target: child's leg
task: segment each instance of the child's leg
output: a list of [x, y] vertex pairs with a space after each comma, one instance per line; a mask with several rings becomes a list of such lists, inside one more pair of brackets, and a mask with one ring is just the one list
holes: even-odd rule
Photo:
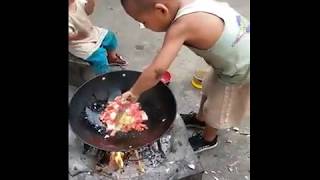
[[208, 125], [206, 125], [206, 129], [205, 127], [203, 134], [204, 140], [209, 141], [207, 142], [211, 142], [216, 138], [218, 129], [212, 127]]
[[204, 122], [204, 117], [203, 119], [204, 111], [203, 107], [205, 102], [206, 102], [207, 98], [208, 97], [203, 94], [201, 98], [199, 110], [197, 116], [197, 120]]
[[193, 112], [193, 111], [188, 114], [180, 114], [181, 118], [182, 118], [186, 126], [186, 127], [195, 128], [199, 128], [204, 129], [205, 127], [206, 126], [204, 121], [205, 121], [204, 117], [206, 113], [204, 107], [204, 105], [208, 98], [207, 95], [206, 95], [209, 90], [205, 84], [203, 86], [202, 93], [199, 110], [198, 109], [198, 113]]
[[118, 43], [117, 39], [115, 35], [112, 31], [109, 30], [102, 43], [102, 48], [103, 46], [106, 50], [107, 51], [106, 54], [107, 55], [109, 60], [109, 64], [115, 64], [126, 65], [127, 63], [126, 61], [122, 60], [116, 52], [116, 48], [118, 47]]
[[106, 49], [108, 54], [113, 54], [113, 55], [117, 54], [115, 53], [117, 46], [118, 48], [118, 43], [117, 39], [115, 35], [112, 31], [109, 30], [107, 34], [102, 42], [102, 46]]
[[198, 133], [189, 138], [189, 141], [193, 149], [196, 153], [200, 152], [214, 148], [218, 145], [218, 137], [217, 132], [218, 130], [207, 125], [206, 126], [206, 127], [203, 133], [204, 134]]
[[116, 51], [114, 50], [107, 52], [108, 60], [109, 58], [110, 62], [116, 62], [117, 61], [119, 57], [117, 55]]
[[196, 153], [211, 149], [217, 146], [218, 142], [217, 140], [218, 138], [217, 133], [218, 129], [214, 128], [210, 125], [209, 125], [211, 118], [215, 118], [216, 117], [211, 117], [210, 110], [210, 109], [214, 107], [210, 107], [211, 104], [207, 101], [209, 100], [207, 96], [203, 95], [202, 97], [198, 115], [198, 122], [200, 122], [200, 121], [205, 124], [205, 128], [204, 129], [203, 134], [199, 133], [189, 138], [189, 141], [193, 149]]
[[189, 141], [193, 148], [195, 152], [200, 152], [204, 150], [210, 149], [216, 146], [218, 137], [217, 133], [218, 129], [226, 129], [239, 124], [242, 119], [243, 119], [248, 107], [249, 95], [249, 91], [250, 89], [249, 84], [237, 85], [227, 85], [220, 82], [214, 74], [211, 74], [204, 84], [205, 90], [205, 94], [207, 95], [207, 99], [204, 103], [202, 108], [203, 118], [206, 124], [206, 127], [204, 131], [203, 135], [199, 135], [189, 138]]
[[205, 123], [203, 117], [204, 113], [203, 108], [203, 106], [207, 99], [207, 97], [203, 94], [201, 98], [200, 105], [200, 107], [198, 113], [192, 112], [191, 112], [187, 114], [180, 114], [180, 115], [184, 122], [187, 128], [195, 128], [204, 129], [205, 127]]
[[106, 50], [104, 48], [100, 47], [88, 58], [87, 59], [87, 60], [91, 65], [93, 69], [93, 70], [97, 75], [109, 72], [108, 60], [106, 54]]

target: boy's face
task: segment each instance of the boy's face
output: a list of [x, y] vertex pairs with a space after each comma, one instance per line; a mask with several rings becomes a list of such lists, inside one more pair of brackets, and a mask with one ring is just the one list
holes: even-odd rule
[[167, 30], [171, 23], [171, 19], [169, 15], [168, 10], [163, 6], [158, 6], [160, 7], [155, 7], [148, 10], [146, 10], [142, 12], [138, 12], [138, 10], [134, 8], [127, 8], [125, 9], [128, 14], [137, 21], [141, 23], [147, 28], [153, 31], [158, 32], [164, 32]]

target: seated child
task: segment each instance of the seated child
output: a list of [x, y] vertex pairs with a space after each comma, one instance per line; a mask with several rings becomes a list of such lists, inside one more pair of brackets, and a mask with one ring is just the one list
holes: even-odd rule
[[109, 30], [104, 29], [93, 25], [89, 19], [89, 15], [93, 13], [94, 8], [95, 4], [95, 0], [69, 0], [69, 52], [75, 56], [89, 62], [89, 64], [93, 67], [93, 71], [98, 75], [104, 73], [109, 72], [109, 66], [114, 65], [118, 65], [122, 66], [127, 65], [127, 62], [122, 59], [115, 51], [117, 47], [117, 40], [115, 34]]

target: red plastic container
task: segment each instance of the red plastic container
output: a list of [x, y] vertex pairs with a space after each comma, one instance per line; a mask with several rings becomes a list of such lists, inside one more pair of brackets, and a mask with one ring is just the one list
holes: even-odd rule
[[171, 76], [170, 72], [166, 71], [165, 74], [164, 72], [161, 78], [161, 80], [164, 84], [169, 85], [169, 84], [171, 81]]

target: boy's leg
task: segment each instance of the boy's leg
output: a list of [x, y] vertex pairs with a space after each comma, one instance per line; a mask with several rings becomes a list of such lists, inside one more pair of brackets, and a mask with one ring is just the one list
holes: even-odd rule
[[[204, 105], [208, 98], [207, 95], [210, 90], [209, 88], [208, 90], [208, 86], [205, 80], [203, 83], [202, 95], [198, 112], [199, 113], [191, 112], [188, 114], [180, 114], [180, 115], [184, 122], [187, 128], [197, 128], [204, 129], [206, 125], [205, 122], [204, 116], [206, 112], [204, 112]], [[212, 72], [207, 73], [207, 77], [204, 79], [209, 79], [208, 78]]]
[[205, 123], [203, 117], [203, 106], [207, 98], [205, 95], [202, 95], [200, 103], [200, 107], [198, 113], [198, 114], [194, 112], [190, 112], [189, 114], [180, 114], [180, 115], [184, 122], [187, 128], [195, 128], [204, 129], [205, 127]]
[[214, 148], [218, 145], [218, 137], [217, 133], [218, 129], [210, 127], [211, 126], [207, 125], [203, 133], [204, 134], [198, 133], [189, 138], [189, 141], [195, 153], [197, 153]]
[[102, 47], [104, 47], [107, 51], [108, 53], [112, 52], [116, 52], [115, 51], [118, 46], [118, 42], [117, 39], [115, 35], [112, 31], [109, 30], [104, 39], [102, 42]]
[[199, 110], [197, 116], [197, 120], [204, 122], [205, 121], [203, 115], [204, 117], [204, 112], [203, 109], [204, 111], [203, 107], [205, 102], [206, 102], [207, 98], [208, 97], [203, 94], [201, 98]]
[[219, 130], [209, 125], [207, 122], [209, 122], [208, 115], [203, 113], [204, 111], [208, 111], [205, 109], [208, 107], [203, 107], [201, 114], [205, 114], [202, 117], [203, 119], [206, 123], [203, 133], [198, 133], [189, 138], [189, 141], [194, 151], [197, 153], [214, 148], [218, 145], [218, 138], [217, 131]]
[[93, 70], [94, 71], [96, 75], [103, 74], [109, 72], [109, 66], [108, 60], [106, 54], [106, 50], [104, 48], [100, 47], [88, 58], [87, 59], [87, 60], [90, 64], [92, 66]]
[[205, 127], [203, 133], [199, 133], [189, 138], [189, 141], [193, 149], [196, 153], [216, 147], [218, 143], [217, 139], [218, 139], [217, 133], [218, 129], [214, 128], [214, 123], [218, 116], [214, 113], [219, 112], [219, 107], [217, 107], [213, 100], [219, 100], [220, 98], [216, 96], [216, 90], [217, 86], [215, 86], [213, 79], [214, 75], [212, 70], [211, 72], [209, 72], [207, 76], [203, 82], [202, 97], [201, 101], [198, 116], [197, 114], [198, 119], [205, 122]]
[[196, 152], [200, 152], [205, 150], [210, 149], [216, 146], [218, 137], [217, 132], [218, 129], [226, 129], [239, 124], [244, 117], [246, 111], [247, 111], [249, 99], [249, 91], [250, 89], [249, 84], [237, 85], [227, 85], [220, 82], [218, 80], [213, 74], [207, 80], [205, 84], [206, 90], [207, 88], [206, 94], [208, 98], [203, 105], [203, 117], [205, 121], [206, 125], [203, 135], [199, 135], [189, 138], [189, 141]]
[[205, 124], [205, 127], [203, 133], [198, 133], [195, 135], [189, 138], [189, 141], [194, 151], [197, 153], [214, 148], [218, 145], [218, 138], [217, 133], [218, 129], [214, 128], [207, 123], [212, 119], [208, 119], [211, 118], [216, 118], [210, 116], [210, 112], [208, 115], [208, 106], [207, 101], [208, 99], [204, 94], [201, 101], [202, 105], [200, 105], [198, 116], [199, 121], [198, 119], [197, 121]]
[[204, 140], [208, 141], [206, 142], [211, 142], [216, 138], [218, 129], [212, 127], [208, 125], [206, 125], [206, 129], [205, 127], [203, 134]]
[[115, 35], [112, 31], [109, 30], [102, 43], [102, 48], [103, 46], [106, 50], [106, 55], [108, 56], [109, 62], [110, 65], [114, 64], [121, 65], [127, 65], [127, 62], [121, 59], [119, 55], [116, 52], [116, 48], [118, 47], [118, 43], [117, 39]]

